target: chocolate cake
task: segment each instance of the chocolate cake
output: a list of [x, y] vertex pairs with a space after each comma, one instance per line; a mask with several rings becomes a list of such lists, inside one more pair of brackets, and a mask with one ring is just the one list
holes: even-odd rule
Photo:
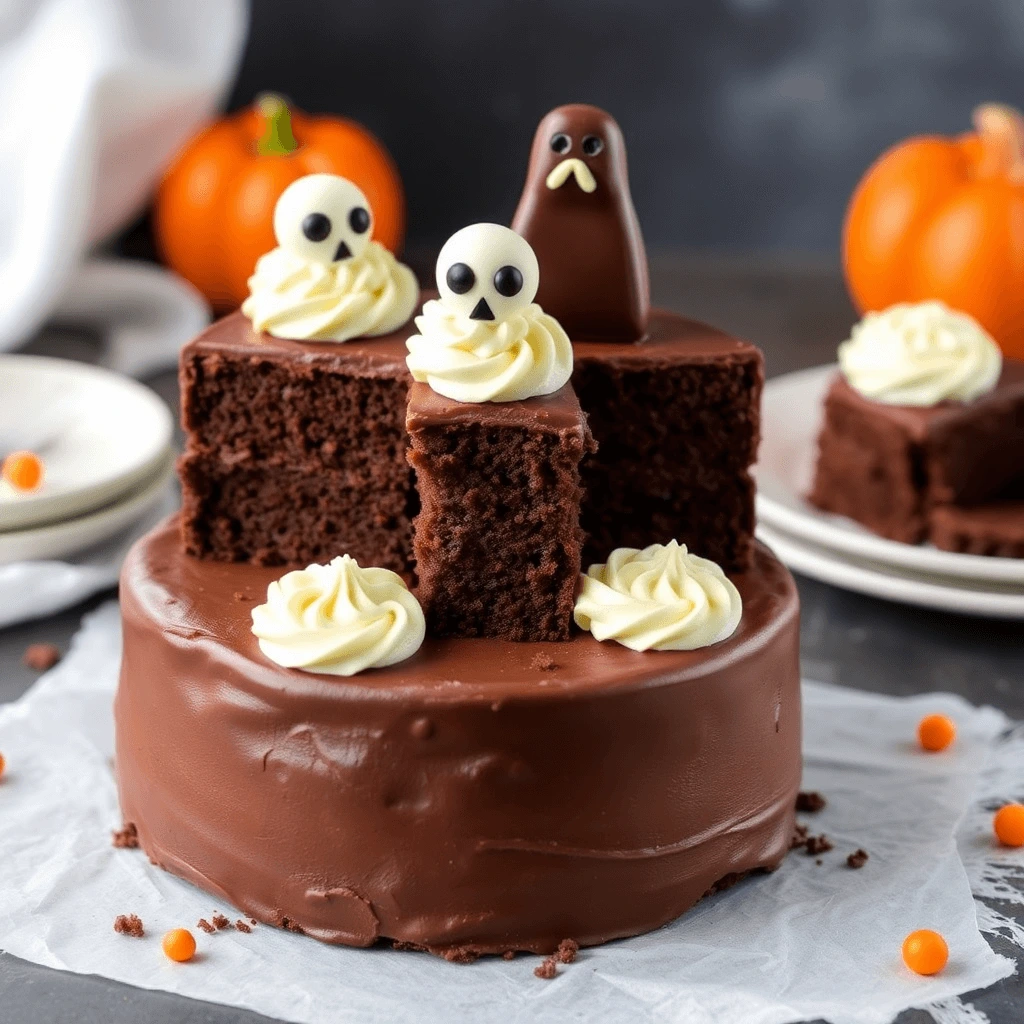
[[808, 499], [818, 508], [853, 518], [880, 535], [912, 544], [926, 538], [930, 509], [949, 504], [964, 506], [978, 505], [997, 495], [1024, 471], [1024, 363], [1006, 360], [995, 389], [969, 403], [944, 401], [934, 406], [911, 407], [874, 402], [859, 393], [840, 375], [835, 378], [826, 397], [815, 478]]
[[415, 470], [422, 509], [416, 519], [414, 549], [418, 579], [418, 593], [432, 636], [484, 636], [516, 641], [567, 640], [581, 563], [580, 486], [579, 464], [585, 453], [595, 448], [571, 384], [554, 394], [518, 402], [467, 404], [445, 398], [421, 382], [412, 386], [408, 404], [409, 461]]
[[756, 347], [710, 327], [661, 310], [653, 311], [644, 340], [640, 344], [576, 343], [573, 381], [599, 449], [583, 462], [585, 496], [582, 520], [587, 539], [584, 562], [600, 561], [616, 546], [644, 547], [656, 538], [674, 538], [732, 571], [750, 566], [754, 541], [754, 484], [750, 473], [760, 439], [760, 402], [764, 378], [763, 357]]
[[[122, 811], [150, 859], [262, 921], [337, 943], [366, 946], [385, 936], [443, 952], [553, 951], [567, 935], [586, 945], [651, 930], [681, 914], [726, 875], [777, 866], [790, 846], [801, 774], [798, 597], [790, 574], [764, 547], [756, 547], [752, 569], [732, 577], [744, 600], [743, 619], [732, 638], [705, 650], [638, 653], [579, 632], [560, 644], [430, 638], [408, 662], [345, 679], [280, 668], [264, 657], [250, 631], [250, 610], [280, 573], [272, 568], [195, 559], [181, 551], [178, 524], [170, 519], [132, 549], [121, 576], [124, 654], [116, 706], [118, 780]], [[552, 668], [537, 667], [537, 655], [549, 657]]]
[[[327, 559], [341, 551], [408, 576], [413, 572], [412, 525], [420, 500], [408, 461], [405, 419], [411, 378], [404, 362], [409, 327], [388, 337], [335, 344], [283, 340], [254, 332], [247, 318], [236, 312], [214, 324], [183, 349], [181, 360], [182, 424], [188, 440], [180, 465], [183, 493], [182, 529], [187, 551], [200, 557], [278, 566]], [[599, 448], [583, 461], [583, 529], [589, 536], [583, 563], [599, 560], [617, 545], [644, 546], [659, 537], [678, 539], [732, 570], [750, 565], [754, 528], [754, 485], [749, 473], [759, 442], [763, 357], [755, 346], [668, 311], [654, 310], [643, 343], [575, 343], [572, 383]]]
[[409, 576], [412, 570], [412, 519], [419, 505], [406, 455], [405, 413], [410, 379], [405, 364], [407, 328], [381, 338], [352, 340], [342, 344], [293, 341], [256, 333], [242, 313], [234, 313], [211, 326], [183, 349], [180, 360], [181, 419], [188, 441], [179, 465], [183, 493], [182, 528], [186, 551], [200, 557], [278, 565], [326, 560], [342, 552]]
[[[439, 298], [399, 332], [382, 333], [409, 301], [405, 268], [363, 244], [371, 216], [345, 182], [300, 179], [274, 223], [280, 247], [261, 260], [247, 309], [292, 341], [255, 331], [241, 313], [215, 324], [181, 352], [184, 508], [133, 547], [121, 575], [124, 651], [116, 706], [116, 774], [125, 825], [151, 860], [262, 921], [330, 942], [365, 947], [382, 939], [465, 962], [482, 953], [551, 952], [650, 931], [750, 872], [775, 869], [790, 848], [801, 770], [798, 594], [790, 574], [753, 536], [753, 482], [763, 370], [759, 350], [703, 325], [647, 307], [645, 259], [626, 181], [624, 145], [612, 118], [593, 108], [568, 108], [554, 119], [582, 155], [531, 180], [531, 189], [579, 189], [519, 207], [553, 271], [553, 300], [580, 332], [573, 340], [535, 298], [545, 270], [526, 241], [501, 225], [472, 225], [451, 238], [438, 263]], [[567, 231], [589, 236], [594, 280], [564, 259]], [[584, 532], [594, 565], [582, 576]], [[367, 321], [381, 337], [353, 337]]]

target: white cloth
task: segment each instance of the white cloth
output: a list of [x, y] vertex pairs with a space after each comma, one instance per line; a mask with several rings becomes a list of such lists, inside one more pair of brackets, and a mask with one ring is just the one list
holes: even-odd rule
[[9, 349], [26, 340], [56, 307], [89, 248], [125, 225], [142, 210], [168, 160], [214, 109], [233, 74], [243, 41], [247, 17], [246, 0], [7, 0], [0, 9], [0, 109], [4, 114], [0, 139], [0, 349]]
[[[18, 702], [0, 710], [0, 744], [9, 766], [0, 790], [0, 942], [10, 953], [44, 965], [245, 1008], [290, 1021], [349, 1024], [560, 1024], [582, 1020], [618, 1024], [770, 1024], [823, 1018], [835, 1024], [888, 1024], [903, 1008], [941, 1003], [942, 1024], [964, 1024], [981, 1019], [955, 997], [1013, 973], [1013, 962], [993, 952], [979, 930], [977, 910], [988, 930], [1014, 935], [998, 913], [972, 899], [971, 884], [1003, 889], [1019, 905], [1023, 896], [1004, 881], [1024, 866], [1024, 852], [995, 850], [989, 834], [992, 796], [1018, 794], [1024, 789], [1024, 739], [999, 737], [1008, 723], [1001, 713], [943, 694], [898, 699], [805, 683], [805, 784], [828, 795], [828, 809], [805, 820], [837, 843], [820, 865], [800, 851], [789, 856], [776, 874], [748, 879], [655, 933], [585, 951], [550, 982], [533, 977], [537, 957], [487, 958], [471, 966], [453, 965], [425, 954], [333, 947], [260, 924], [248, 935], [231, 930], [205, 936], [195, 921], [231, 907], [152, 866], [141, 852], [112, 849], [109, 831], [121, 824], [111, 769], [113, 750], [111, 706], [120, 650], [118, 608], [112, 602], [88, 617], [67, 658]], [[952, 951], [948, 969], [931, 979], [914, 976], [900, 964], [902, 937], [920, 926], [942, 931]], [[941, 755], [924, 755], [913, 743], [916, 722], [929, 711], [953, 715], [960, 731], [954, 748]], [[169, 963], [159, 948], [163, 932], [182, 925], [194, 931], [202, 958], [185, 966]], [[146, 937], [132, 940], [112, 932], [115, 915], [135, 912], [144, 922]], [[861, 845], [872, 855], [863, 869], [849, 870], [844, 857]]]

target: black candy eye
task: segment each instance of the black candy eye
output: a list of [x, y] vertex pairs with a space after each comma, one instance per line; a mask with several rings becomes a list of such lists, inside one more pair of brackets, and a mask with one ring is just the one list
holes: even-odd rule
[[302, 221], [301, 228], [305, 237], [312, 242], [321, 242], [330, 235], [332, 228], [331, 220], [324, 213], [315, 212], [307, 215]]
[[366, 232], [370, 225], [370, 216], [368, 211], [362, 207], [356, 207], [350, 212], [348, 220], [352, 230], [358, 234], [362, 234]]
[[595, 156], [602, 152], [604, 147], [604, 143], [602, 139], [595, 135], [586, 135], [582, 142], [581, 147], [585, 155], [590, 156]]
[[568, 151], [571, 147], [571, 139], [567, 134], [560, 132], [553, 135], [550, 141], [551, 149], [558, 154], [562, 154]]
[[519, 293], [523, 286], [523, 276], [517, 267], [506, 265], [497, 270], [493, 279], [494, 286], [498, 293], [506, 297], [512, 297]]
[[462, 295], [470, 291], [476, 282], [475, 274], [469, 266], [460, 262], [450, 266], [446, 275], [446, 281], [450, 289], [456, 294]]

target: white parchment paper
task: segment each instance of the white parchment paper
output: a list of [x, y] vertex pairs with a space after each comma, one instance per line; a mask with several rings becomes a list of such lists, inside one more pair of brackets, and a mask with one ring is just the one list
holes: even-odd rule
[[[1013, 972], [1013, 962], [994, 953], [982, 937], [964, 858], [975, 858], [977, 871], [1017, 871], [1024, 855], [995, 850], [987, 831], [990, 811], [977, 805], [979, 787], [1003, 785], [1020, 774], [1020, 747], [1006, 742], [1007, 721], [999, 712], [941, 694], [898, 699], [805, 683], [805, 785], [828, 795], [826, 811], [803, 819], [836, 843], [820, 864], [798, 851], [772, 876], [754, 878], [699, 905], [677, 922], [652, 934], [586, 951], [549, 982], [533, 977], [539, 958], [487, 959], [470, 966], [451, 965], [425, 954], [339, 948], [259, 925], [249, 935], [232, 930], [206, 935], [194, 927], [199, 917], [232, 909], [151, 866], [140, 851], [114, 850], [109, 834], [120, 822], [112, 773], [112, 705], [120, 643], [117, 606], [110, 603], [89, 616], [68, 657], [19, 701], [0, 710], [0, 747], [9, 765], [0, 787], [0, 948], [37, 963], [242, 1007], [294, 1022], [362, 1024], [524, 1024], [587, 1020], [588, 1024], [770, 1024], [824, 1018], [834, 1024], [887, 1024], [903, 1008], [943, 1002], [935, 1012], [945, 1020], [971, 1019], [956, 994], [987, 986]], [[934, 927], [946, 937], [952, 954], [946, 971], [931, 980], [912, 975], [900, 963], [900, 944], [909, 930]], [[956, 746], [941, 755], [924, 755], [913, 742], [917, 720], [935, 710], [955, 717], [960, 731]], [[181, 965], [167, 961], [159, 946], [165, 929], [190, 926], [200, 945], [196, 961]], [[122, 937], [111, 930], [115, 915], [135, 912], [145, 921], [144, 939]], [[863, 870], [848, 869], [845, 856], [859, 846], [871, 853]], [[998, 757], [1014, 759], [1000, 775]]]

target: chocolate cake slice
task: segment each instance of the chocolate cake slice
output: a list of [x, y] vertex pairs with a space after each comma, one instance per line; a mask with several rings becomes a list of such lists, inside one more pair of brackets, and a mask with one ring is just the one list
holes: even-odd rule
[[575, 590], [581, 567], [582, 534], [579, 523], [582, 494], [579, 470], [581, 459], [595, 449], [584, 415], [570, 384], [551, 395], [506, 403], [459, 403], [435, 393], [427, 384], [414, 384], [410, 392], [407, 425], [411, 445], [408, 462], [416, 469], [421, 508], [414, 525], [414, 544], [420, 599], [431, 635], [495, 638], [518, 641], [566, 640], [569, 636]]
[[861, 395], [839, 374], [826, 395], [815, 478], [807, 499], [818, 508], [850, 517], [886, 538], [916, 544], [926, 537], [930, 510], [946, 504], [969, 506], [981, 504], [998, 495], [1024, 471], [1024, 363], [1007, 360], [994, 390], [968, 403], [944, 402], [932, 407], [895, 406], [874, 401]]
[[418, 503], [406, 457], [405, 411], [410, 378], [404, 362], [407, 327], [386, 337], [354, 340], [341, 344], [291, 341], [256, 333], [241, 312], [220, 320], [183, 349], [180, 365], [182, 423], [188, 442], [179, 466], [183, 491], [182, 531], [187, 552], [202, 557], [269, 565], [321, 561], [346, 552], [366, 564], [378, 565], [409, 576], [411, 569], [411, 521]]
[[585, 492], [582, 522], [587, 535], [584, 563], [603, 562], [616, 546], [642, 547], [675, 539], [731, 572], [749, 567], [753, 551], [755, 487], [749, 470], [756, 458], [760, 434], [760, 398], [764, 380], [763, 357], [757, 348], [711, 327], [660, 309], [652, 313], [646, 337], [638, 343], [575, 342], [573, 383], [599, 448], [583, 464]]

